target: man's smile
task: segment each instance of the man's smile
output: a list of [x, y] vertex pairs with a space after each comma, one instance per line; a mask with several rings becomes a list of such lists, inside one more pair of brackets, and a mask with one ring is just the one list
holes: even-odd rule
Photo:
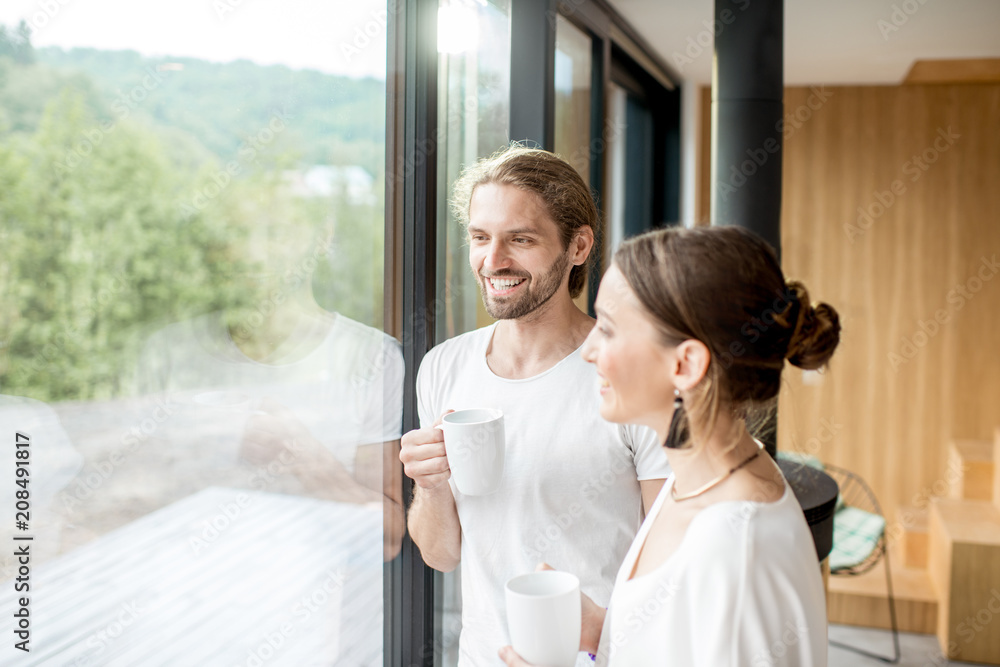
[[515, 292], [522, 284], [526, 282], [526, 278], [516, 277], [487, 277], [484, 281], [488, 288], [488, 293], [492, 296], [506, 296]]

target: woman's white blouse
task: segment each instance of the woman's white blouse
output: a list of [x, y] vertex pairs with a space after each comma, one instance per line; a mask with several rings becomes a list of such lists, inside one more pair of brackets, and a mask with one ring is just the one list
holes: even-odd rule
[[669, 477], [639, 531], [618, 573], [602, 636], [597, 665], [613, 667], [639, 667], [645, 665], [674, 665], [678, 667], [735, 667], [806, 666], [825, 667], [827, 660], [827, 629], [825, 595], [813, 540], [800, 506], [786, 482], [784, 495], [776, 502], [725, 501], [708, 506], [693, 518], [678, 549], [655, 570], [629, 580], [643, 543], [675, 480]]

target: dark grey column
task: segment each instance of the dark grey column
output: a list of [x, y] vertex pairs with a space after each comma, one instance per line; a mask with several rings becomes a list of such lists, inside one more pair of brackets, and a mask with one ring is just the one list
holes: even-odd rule
[[[712, 110], [711, 220], [713, 225], [738, 225], [758, 233], [774, 247], [780, 257], [780, 218], [781, 196], [783, 91], [783, 0], [715, 0], [715, 64], [713, 73]], [[763, 439], [767, 452], [776, 456], [776, 419], [764, 429], [768, 432]]]
[[741, 226], [759, 233], [780, 252], [780, 219], [782, 155], [783, 78], [783, 0], [715, 0], [715, 62], [712, 93], [712, 224]]

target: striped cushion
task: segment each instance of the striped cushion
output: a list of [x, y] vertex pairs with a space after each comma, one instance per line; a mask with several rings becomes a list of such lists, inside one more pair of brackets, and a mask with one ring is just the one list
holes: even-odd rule
[[851, 506], [844, 506], [834, 514], [834, 531], [833, 548], [829, 556], [829, 564], [831, 572], [851, 568], [865, 561], [876, 547], [885, 530], [885, 519], [879, 515], [870, 513]]

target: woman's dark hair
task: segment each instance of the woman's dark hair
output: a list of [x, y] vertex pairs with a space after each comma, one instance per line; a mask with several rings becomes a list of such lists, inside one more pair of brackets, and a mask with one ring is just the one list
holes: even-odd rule
[[800, 281], [786, 281], [772, 247], [755, 233], [733, 225], [687, 229], [673, 228], [647, 233], [625, 242], [615, 255], [614, 262], [669, 346], [691, 338], [706, 345], [712, 356], [705, 377], [685, 400], [685, 410], [690, 420], [711, 432], [723, 401], [730, 404], [735, 415], [754, 417], [759, 407], [772, 408], [779, 391], [784, 360], [804, 369], [819, 369], [827, 364], [839, 342], [840, 328], [838, 312], [826, 303], [811, 304], [806, 287]]

